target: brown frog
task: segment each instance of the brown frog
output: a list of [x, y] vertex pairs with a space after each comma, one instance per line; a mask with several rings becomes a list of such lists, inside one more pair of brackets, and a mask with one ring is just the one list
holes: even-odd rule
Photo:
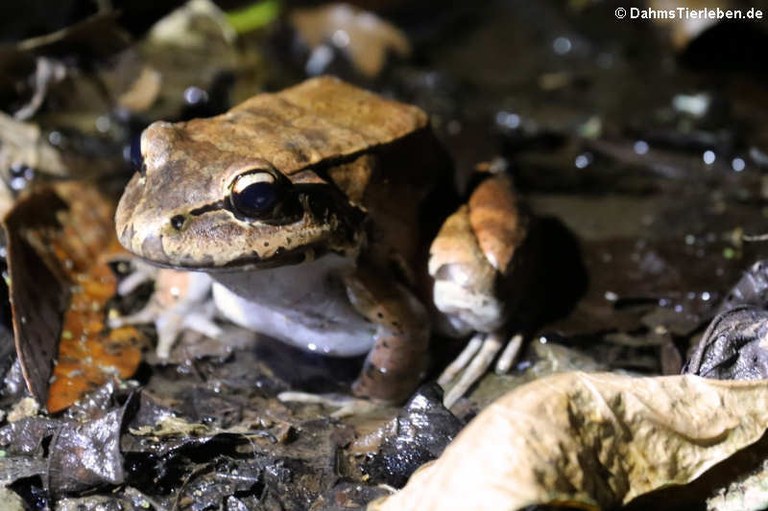
[[[359, 396], [394, 401], [405, 399], [424, 375], [432, 318], [459, 336], [470, 330], [496, 332], [504, 325], [508, 310], [496, 296], [499, 278], [509, 269], [514, 246], [524, 237], [525, 227], [519, 220], [516, 200], [506, 179], [494, 175], [476, 191], [484, 190], [486, 205], [466, 205], [451, 217], [459, 222], [448, 222], [432, 247], [431, 278], [427, 277], [428, 246], [442, 219], [456, 205], [450, 183], [450, 161], [432, 133], [426, 114], [416, 107], [388, 100], [333, 78], [319, 77], [275, 94], [259, 94], [218, 117], [179, 123], [156, 122], [147, 128], [140, 141], [144, 165], [127, 186], [117, 210], [115, 227], [125, 248], [156, 265], [208, 273], [213, 278], [213, 298], [220, 313], [233, 322], [311, 351], [338, 356], [368, 355], [352, 391]], [[478, 211], [495, 205], [498, 210], [478, 222]], [[466, 226], [487, 234], [467, 236]], [[466, 310], [482, 304], [479, 317]], [[465, 241], [449, 242], [457, 234]], [[430, 305], [433, 286], [437, 299]]]

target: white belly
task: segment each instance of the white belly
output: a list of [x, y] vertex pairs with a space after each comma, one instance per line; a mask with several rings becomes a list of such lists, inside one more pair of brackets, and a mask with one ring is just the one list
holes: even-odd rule
[[214, 281], [213, 291], [214, 301], [222, 315], [236, 324], [310, 351], [339, 356], [355, 356], [367, 353], [372, 346], [376, 327], [363, 318], [350, 304], [342, 278], [344, 274], [354, 270], [354, 262], [335, 255], [326, 255], [313, 262], [256, 271], [212, 274]]

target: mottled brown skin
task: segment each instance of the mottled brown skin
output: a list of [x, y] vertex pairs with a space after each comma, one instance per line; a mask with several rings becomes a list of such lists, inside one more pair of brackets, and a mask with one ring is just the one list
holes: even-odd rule
[[[352, 304], [378, 328], [374, 345], [354, 389], [357, 395], [393, 401], [405, 399], [419, 382], [425, 365], [429, 332], [427, 318], [414, 276], [423, 273], [427, 241], [421, 226], [424, 200], [448, 169], [448, 160], [429, 129], [427, 116], [418, 108], [390, 101], [332, 78], [317, 78], [276, 94], [260, 94], [220, 116], [181, 123], [153, 123], [141, 136], [145, 168], [130, 181], [117, 209], [116, 226], [121, 243], [134, 253], [158, 265], [210, 272], [247, 269], [294, 264], [329, 251], [358, 258], [359, 272], [349, 278], [348, 291]], [[297, 207], [283, 218], [267, 222], [240, 217], [227, 206], [230, 183], [240, 173], [252, 169], [270, 169], [295, 192]]]

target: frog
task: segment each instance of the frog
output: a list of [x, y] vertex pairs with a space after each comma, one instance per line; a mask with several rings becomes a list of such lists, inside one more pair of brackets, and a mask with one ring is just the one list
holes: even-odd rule
[[[343, 357], [366, 356], [351, 390], [356, 397], [398, 403], [408, 397], [426, 374], [431, 334], [438, 329], [459, 337], [471, 330], [501, 332], [509, 311], [497, 297], [498, 276], [507, 271], [513, 250], [499, 247], [518, 244], [526, 229], [506, 178], [490, 172], [487, 184], [477, 188], [480, 203], [461, 205], [453, 186], [451, 158], [431, 129], [428, 115], [420, 108], [385, 98], [332, 77], [317, 77], [275, 93], [260, 93], [219, 116], [176, 123], [156, 121], [141, 136], [142, 168], [130, 179], [118, 204], [115, 219], [118, 238], [126, 249], [150, 264], [178, 271], [202, 272], [211, 278], [211, 295], [221, 316], [236, 324], [311, 352]], [[499, 207], [492, 214], [478, 217], [483, 201]], [[485, 236], [465, 232], [474, 224]], [[474, 317], [467, 307], [479, 309], [482, 317]], [[451, 242], [455, 235], [468, 242]]]

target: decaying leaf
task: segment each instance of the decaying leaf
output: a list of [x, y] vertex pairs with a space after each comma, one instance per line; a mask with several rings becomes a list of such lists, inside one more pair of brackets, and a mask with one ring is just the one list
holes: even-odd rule
[[[8, 103], [14, 106], [14, 116], [21, 120], [27, 120], [39, 111], [51, 89], [64, 80], [72, 69], [63, 57], [76, 54], [80, 63], [90, 63], [103, 60], [126, 48], [130, 42], [130, 37], [117, 23], [117, 14], [112, 11], [94, 15], [70, 26], [55, 32], [31, 38], [12, 44], [0, 44], [0, 100], [8, 110]], [[26, 101], [22, 108], [17, 108], [19, 100]], [[23, 100], [18, 96], [26, 96]]]
[[721, 313], [745, 305], [763, 308], [768, 304], [768, 261], [762, 260], [756, 262], [748, 269], [744, 272], [739, 280], [730, 290], [718, 308], [718, 312]]
[[56, 131], [58, 138], [66, 140], [57, 146], [51, 143], [48, 138], [48, 133], [37, 124], [19, 121], [0, 111], [0, 215], [6, 214], [12, 205], [14, 196], [27, 186], [28, 182], [35, 176], [42, 176], [48, 178], [76, 178], [81, 179], [116, 174], [125, 171], [125, 163], [119, 152], [105, 141], [85, 135], [78, 137], [71, 133], [65, 136], [60, 131]]
[[[683, 50], [690, 42], [719, 21], [718, 19], [707, 16], [683, 16], [679, 14], [674, 18], [655, 18], [653, 22], [668, 29], [671, 42], [677, 50]], [[669, 12], [681, 7], [691, 10], [698, 10], [706, 8], [713, 10], [718, 9], [723, 10], [732, 9], [736, 6], [735, 2], [728, 0], [686, 0], [682, 2], [675, 2], [668, 0], [650, 0], [649, 6], [658, 11]]]
[[403, 490], [370, 506], [375, 511], [442, 510], [513, 510], [540, 504], [564, 504], [589, 509], [617, 507], [653, 490], [690, 482], [718, 463], [760, 439], [768, 426], [768, 381], [718, 381], [689, 376], [651, 377], [641, 378], [605, 373], [573, 372], [543, 378], [514, 390], [485, 409], [457, 438], [436, 462], [417, 471]]
[[228, 22], [224, 14], [215, 3], [209, 0], [190, 0], [157, 22], [148, 34], [148, 38], [159, 44], [166, 44], [175, 45], [181, 48], [202, 47], [211, 44], [211, 39], [222, 39], [231, 43], [236, 37], [236, 32]]
[[[113, 224], [113, 206], [93, 186], [82, 183], [67, 183], [42, 189], [23, 198], [5, 219], [15, 342], [27, 385], [35, 398], [46, 404], [50, 412], [62, 410], [78, 399], [81, 395], [115, 376], [126, 378], [132, 375], [141, 359], [139, 332], [129, 327], [106, 331], [104, 323], [107, 301], [115, 294], [116, 280], [107, 263], [121, 250], [115, 238]], [[59, 356], [54, 369], [53, 362], [57, 344]], [[51, 373], [54, 378], [48, 389]]]
[[766, 509], [768, 505], [768, 459], [756, 471], [745, 476], [732, 483], [726, 488], [720, 490], [707, 500], [707, 511], [757, 511]]
[[51, 492], [60, 495], [84, 490], [105, 484], [121, 484], [125, 476], [122, 454], [120, 450], [120, 435], [127, 404], [105, 414], [101, 417], [85, 422], [67, 421], [57, 430], [51, 442], [48, 460], [47, 483]]
[[683, 372], [710, 378], [728, 380], [746, 380], [765, 379], [768, 375], [768, 319], [768, 312], [759, 308], [747, 306], [740, 306], [719, 314], [711, 323], [697, 345]]
[[[192, 0], [167, 15], [157, 22], [136, 47], [143, 69], [140, 78], [134, 82], [128, 95], [120, 98], [121, 104], [129, 103], [135, 112], [137, 105], [147, 119], [178, 118], [180, 110], [186, 115], [209, 117], [229, 107], [230, 78], [242, 68], [241, 51], [235, 44], [236, 35], [214, 3], [207, 0]], [[248, 88], [248, 97], [259, 88], [257, 83]]]
[[378, 455], [372, 457], [367, 460], [365, 470], [375, 482], [384, 482], [395, 487], [402, 487], [410, 476], [419, 466], [438, 457], [463, 426], [463, 422], [443, 406], [443, 392], [437, 384], [429, 384], [421, 387], [411, 398], [398, 415], [374, 434], [381, 437]]
[[0, 113], [0, 166], [4, 171], [18, 165], [24, 165], [49, 176], [63, 177], [69, 174], [61, 154], [46, 140], [38, 125], [19, 121], [4, 113]]
[[345, 54], [360, 74], [368, 78], [374, 78], [381, 73], [390, 54], [405, 58], [409, 56], [411, 51], [410, 43], [406, 35], [395, 26], [373, 13], [343, 3], [334, 3], [319, 7], [294, 9], [290, 15], [290, 23], [297, 32], [299, 40], [312, 51], [306, 66], [307, 73], [315, 75], [325, 72], [329, 60], [327, 55], [333, 52], [325, 45], [329, 44]]

